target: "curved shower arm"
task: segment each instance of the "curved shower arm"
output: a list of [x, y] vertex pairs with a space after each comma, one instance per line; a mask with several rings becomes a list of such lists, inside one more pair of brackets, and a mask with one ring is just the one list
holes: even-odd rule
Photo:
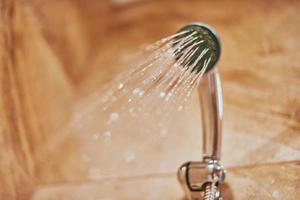
[[223, 109], [222, 90], [220, 76], [217, 68], [215, 68], [202, 77], [201, 81], [198, 88], [199, 100], [200, 98], [201, 115], [203, 134], [203, 160], [206, 161], [212, 160], [219, 161], [221, 154], [222, 129]]
[[203, 160], [199, 162], [192, 161], [183, 164], [179, 169], [178, 174], [178, 178], [189, 200], [203, 199], [208, 200], [218, 200], [222, 199], [221, 195], [217, 187], [225, 180], [225, 171], [222, 165], [219, 163], [221, 154], [222, 126], [223, 110], [222, 90], [220, 76], [216, 67], [203, 76], [198, 88], [200, 102], [203, 131]]

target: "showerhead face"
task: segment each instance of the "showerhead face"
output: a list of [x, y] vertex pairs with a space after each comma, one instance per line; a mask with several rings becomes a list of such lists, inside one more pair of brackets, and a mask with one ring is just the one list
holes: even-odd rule
[[180, 29], [178, 33], [182, 33], [176, 37], [177, 42], [174, 44], [178, 46], [175, 50], [175, 55], [177, 60], [181, 60], [180, 64], [193, 72], [199, 73], [201, 72], [205, 73], [212, 69], [216, 64], [220, 56], [221, 52], [221, 46], [218, 38], [216, 34], [209, 26], [199, 23], [192, 23]]

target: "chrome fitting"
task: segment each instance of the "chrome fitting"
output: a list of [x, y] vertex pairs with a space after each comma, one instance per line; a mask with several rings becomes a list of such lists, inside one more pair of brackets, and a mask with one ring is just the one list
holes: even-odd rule
[[[179, 168], [178, 173], [178, 178], [181, 185], [185, 192], [187, 197], [189, 200], [204, 199], [206, 192], [212, 193], [213, 189], [215, 190], [213, 199], [221, 199], [220, 193], [217, 188], [221, 184], [223, 183], [225, 179], [226, 173], [222, 165], [219, 164], [218, 161], [210, 160], [211, 161], [193, 162], [189, 162], [185, 163]], [[206, 191], [208, 188], [209, 186], [209, 191]]]

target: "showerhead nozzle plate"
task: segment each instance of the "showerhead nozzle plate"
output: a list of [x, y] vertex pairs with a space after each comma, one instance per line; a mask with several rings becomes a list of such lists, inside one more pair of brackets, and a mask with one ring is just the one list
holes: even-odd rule
[[[206, 68], [204, 72], [205, 73], [212, 69], [216, 64], [219, 59], [221, 52], [221, 45], [217, 36], [213, 29], [206, 25], [201, 23], [192, 23], [185, 26], [178, 31], [183, 33], [175, 38], [182, 41], [189, 36], [189, 42], [183, 42], [179, 46], [175, 51], [176, 59], [180, 59], [180, 57], [185, 56], [187, 57], [184, 52], [190, 47], [190, 52], [193, 51], [194, 53], [186, 59], [184, 60], [182, 65], [189, 69], [192, 67], [192, 71], [197, 73], [201, 71], [205, 66]], [[180, 46], [185, 46], [181, 48]]]

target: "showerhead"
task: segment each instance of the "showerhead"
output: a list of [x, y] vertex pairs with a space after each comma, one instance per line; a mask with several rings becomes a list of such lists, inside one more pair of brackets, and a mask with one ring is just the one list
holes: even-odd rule
[[201, 23], [192, 23], [187, 25], [180, 29], [178, 33], [182, 33], [177, 36], [176, 40], [181, 42], [176, 42], [175, 44], [178, 48], [175, 49], [175, 55], [177, 60], [181, 60], [181, 65], [192, 71], [197, 73], [201, 72], [201, 70], [205, 73], [212, 69], [215, 65], [220, 57], [221, 51], [221, 46], [218, 38], [216, 34], [213, 29], [206, 25]]

